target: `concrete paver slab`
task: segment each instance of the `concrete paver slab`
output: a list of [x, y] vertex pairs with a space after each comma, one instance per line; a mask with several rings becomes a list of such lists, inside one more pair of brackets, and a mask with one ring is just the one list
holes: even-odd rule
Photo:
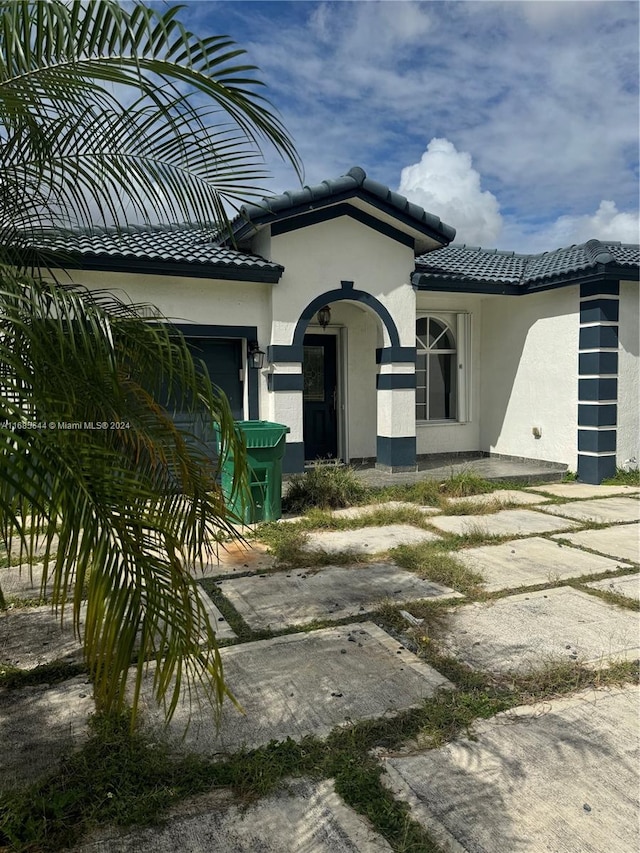
[[458, 535], [465, 535], [479, 530], [487, 535], [520, 535], [544, 533], [559, 530], [571, 529], [577, 526], [576, 522], [558, 518], [553, 518], [533, 510], [525, 509], [504, 510], [488, 515], [437, 516], [429, 523], [441, 530]]
[[426, 506], [404, 501], [390, 501], [383, 503], [378, 503], [335, 510], [331, 513], [334, 517], [351, 519], [358, 518], [383, 510], [391, 511], [401, 509], [408, 509], [417, 510], [426, 515], [437, 514], [441, 512], [441, 508], [430, 506]]
[[624, 596], [636, 601], [640, 602], [640, 574], [636, 573], [634, 574], [596, 581], [586, 584], [588, 587]]
[[584, 691], [569, 699], [554, 699], [541, 705], [525, 706], [487, 721], [478, 721], [473, 728], [473, 737], [460, 737], [443, 747], [407, 757], [389, 758], [383, 779], [399, 798], [409, 803], [412, 814], [446, 850], [461, 853], [543, 853], [555, 851], [636, 853], [640, 846], [640, 826], [638, 822], [639, 758], [637, 714], [640, 697], [637, 686], [614, 690]]
[[83, 660], [81, 644], [74, 635], [71, 616], [71, 608], [65, 610], [64, 626], [61, 626], [60, 616], [53, 613], [49, 605], [21, 610], [8, 610], [0, 615], [0, 662], [24, 669], [32, 669], [40, 665], [58, 660], [68, 663], [79, 663]]
[[226, 853], [343, 853], [391, 853], [391, 848], [384, 839], [375, 833], [368, 822], [345, 804], [335, 791], [333, 780], [312, 781], [304, 779], [296, 779], [289, 782], [276, 793], [249, 804], [236, 804], [226, 791], [216, 791], [185, 804], [161, 827], [109, 835], [102, 833], [101, 839], [74, 849], [76, 853], [137, 853], [141, 850], [157, 853], [174, 853], [178, 851], [218, 851]]
[[489, 592], [554, 582], [565, 579], [617, 570], [620, 565], [617, 561], [571, 548], [541, 537], [533, 537], [509, 541], [504, 543], [460, 550], [455, 552], [455, 557], [467, 567], [481, 574], [485, 581], [483, 589]]
[[0, 730], [2, 734], [0, 754], [0, 789], [31, 783], [40, 777], [56, 770], [60, 759], [68, 755], [73, 748], [82, 744], [88, 737], [87, 718], [95, 709], [91, 684], [83, 677], [76, 677], [56, 686], [40, 685], [14, 689], [0, 688]]
[[554, 660], [576, 660], [589, 665], [606, 666], [609, 661], [640, 658], [640, 614], [608, 603], [584, 592], [566, 586], [511, 596], [492, 602], [463, 605], [449, 615], [446, 631], [440, 641], [444, 650], [467, 663], [473, 668], [499, 672], [532, 670]]
[[[233, 752], [244, 746], [253, 748], [273, 740], [300, 739], [309, 734], [324, 738], [334, 727], [348, 722], [379, 717], [413, 707], [442, 687], [452, 687], [444, 677], [399, 644], [372, 622], [363, 622], [226, 647], [220, 651], [227, 684], [245, 710], [243, 715], [228, 701], [223, 707], [220, 731], [216, 732], [209, 707], [180, 703], [166, 732], [180, 748], [210, 755]], [[151, 696], [152, 672], [142, 686], [146, 725], [163, 728], [163, 718]]]
[[523, 490], [513, 489], [501, 489], [492, 492], [464, 497], [456, 497], [448, 498], [448, 502], [452, 504], [463, 503], [469, 503], [481, 505], [489, 504], [494, 502], [527, 505], [539, 504], [548, 499], [543, 496], [533, 494]]
[[374, 608], [385, 600], [392, 599], [397, 603], [423, 599], [461, 597], [460, 593], [442, 585], [421, 579], [391, 563], [377, 563], [361, 566], [328, 566], [316, 571], [297, 570], [286, 574], [279, 573], [266, 577], [247, 577], [218, 582], [218, 588], [253, 629], [271, 628], [275, 630], [320, 619], [340, 619], [361, 614]]
[[267, 553], [267, 548], [264, 544], [252, 541], [246, 543], [231, 541], [218, 546], [217, 557], [202, 565], [196, 565], [193, 571], [193, 575], [196, 579], [223, 576], [251, 572], [265, 571], [274, 567], [276, 561], [274, 557]]
[[640, 563], [640, 524], [631, 523], [605, 529], [593, 530], [587, 530], [575, 533], [568, 533], [556, 538], [561, 538], [565, 539], [575, 546], [585, 548], [605, 554], [619, 560], [623, 560]]
[[591, 521], [599, 523], [633, 522], [640, 519], [640, 501], [633, 498], [626, 498], [610, 497], [612, 498], [596, 499], [569, 503], [548, 505], [539, 507], [542, 511], [584, 521]]
[[5, 597], [10, 596], [25, 599], [39, 599], [41, 595], [41, 585], [43, 568], [43, 564], [36, 564], [31, 567], [27, 565], [10, 566], [0, 569], [0, 587]]
[[343, 552], [366, 554], [382, 553], [403, 544], [418, 544], [424, 542], [434, 541], [440, 538], [434, 533], [407, 524], [397, 524], [373, 527], [367, 527], [354, 530], [340, 531], [323, 531], [310, 534], [303, 550], [312, 551], [323, 551], [329, 554]]
[[543, 484], [536, 486], [531, 486], [529, 490], [549, 494], [556, 497], [562, 497], [578, 499], [583, 499], [603, 497], [614, 495], [627, 495], [640, 493], [640, 488], [626, 485], [593, 485], [574, 482], [556, 483]]

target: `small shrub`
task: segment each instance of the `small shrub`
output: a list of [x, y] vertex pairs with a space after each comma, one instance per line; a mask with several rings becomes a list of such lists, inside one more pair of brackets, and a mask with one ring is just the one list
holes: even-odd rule
[[362, 502], [367, 494], [367, 489], [357, 478], [353, 469], [341, 463], [318, 463], [302, 474], [294, 475], [289, 481], [286, 496], [283, 497], [283, 509], [293, 513], [303, 512], [310, 508], [335, 509], [351, 506]]

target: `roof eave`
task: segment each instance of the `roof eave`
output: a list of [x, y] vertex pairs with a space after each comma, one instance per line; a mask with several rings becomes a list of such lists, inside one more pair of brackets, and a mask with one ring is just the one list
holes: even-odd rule
[[71, 254], [63, 256], [48, 254], [49, 266], [54, 266], [57, 260], [60, 268], [78, 270], [116, 272], [153, 275], [167, 275], [192, 278], [200, 278], [235, 281], [245, 281], [261, 283], [278, 283], [285, 268], [280, 265], [258, 268], [247, 266], [237, 266], [230, 264], [212, 264], [200, 262], [170, 261], [155, 259], [98, 255], [94, 256]]

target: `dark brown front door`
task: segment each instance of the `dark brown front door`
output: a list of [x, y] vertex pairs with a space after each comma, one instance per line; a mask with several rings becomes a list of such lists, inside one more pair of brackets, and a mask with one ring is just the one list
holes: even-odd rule
[[306, 335], [304, 339], [303, 374], [304, 380], [303, 403], [303, 429], [305, 460], [337, 458], [337, 381], [336, 336], [324, 335]]

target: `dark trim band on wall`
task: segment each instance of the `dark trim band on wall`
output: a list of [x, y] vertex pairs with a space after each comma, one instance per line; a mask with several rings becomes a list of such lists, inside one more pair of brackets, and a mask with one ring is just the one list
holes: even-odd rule
[[377, 435], [376, 444], [377, 457], [376, 466], [391, 471], [416, 471], [416, 436], [400, 437], [390, 437]]
[[603, 280], [598, 281], [581, 283], [580, 287], [580, 298], [585, 299], [590, 297], [602, 295], [619, 296], [619, 281]]
[[347, 203], [340, 203], [319, 209], [295, 215], [283, 220], [274, 222], [271, 226], [271, 233], [273, 237], [312, 225], [332, 220], [338, 217], [346, 216], [393, 240], [413, 249], [415, 244], [415, 239], [411, 236], [365, 212]]
[[[170, 328], [177, 330], [186, 338], [192, 337], [199, 338], [238, 338], [248, 340], [257, 340], [257, 326], [230, 326], [203, 324], [170, 323]], [[248, 416], [249, 420], [259, 420], [259, 371], [251, 368], [247, 365], [245, 373], [247, 378]]]
[[590, 375], [595, 376], [601, 375], [606, 376], [617, 376], [618, 366], [618, 352], [600, 352], [579, 353], [579, 374], [582, 376]]
[[580, 378], [578, 383], [579, 387], [578, 392], [578, 396], [579, 402], [588, 401], [617, 401], [617, 378]]
[[282, 466], [283, 473], [298, 473], [304, 471], [305, 461], [304, 446], [304, 442], [287, 442], [285, 445], [285, 451]]
[[578, 408], [578, 426], [615, 426], [617, 423], [617, 404], [587, 404], [579, 403]]
[[325, 305], [346, 299], [366, 305], [374, 311], [382, 322], [387, 330], [389, 337], [392, 346], [400, 347], [400, 340], [398, 330], [394, 320], [387, 308], [375, 297], [365, 291], [340, 288], [328, 291], [316, 297], [306, 306], [297, 322], [293, 338], [293, 345], [302, 346], [307, 327], [311, 319], [317, 311]]
[[410, 363], [415, 364], [416, 360], [416, 347], [389, 346], [376, 349], [376, 364], [403, 363]]
[[580, 324], [590, 323], [613, 322], [617, 323], [619, 319], [619, 299], [598, 298], [584, 301], [580, 303]]
[[617, 447], [616, 439], [617, 433], [616, 429], [578, 429], [578, 449], [579, 453], [610, 453], [615, 451]]
[[618, 345], [618, 326], [592, 326], [579, 329], [579, 346], [580, 350], [591, 349], [617, 349]]
[[416, 385], [416, 378], [415, 374], [392, 374], [387, 373], [383, 374], [377, 374], [376, 379], [376, 389], [381, 390], [415, 389]]
[[304, 380], [302, 374], [267, 374], [268, 390], [273, 392], [284, 391], [302, 391]]
[[577, 472], [579, 480], [586, 483], [600, 484], [603, 480], [614, 476], [616, 472], [616, 454], [598, 455], [578, 454], [578, 468]]
[[303, 345], [269, 345], [267, 348], [267, 358], [270, 363], [302, 363], [303, 359]]

